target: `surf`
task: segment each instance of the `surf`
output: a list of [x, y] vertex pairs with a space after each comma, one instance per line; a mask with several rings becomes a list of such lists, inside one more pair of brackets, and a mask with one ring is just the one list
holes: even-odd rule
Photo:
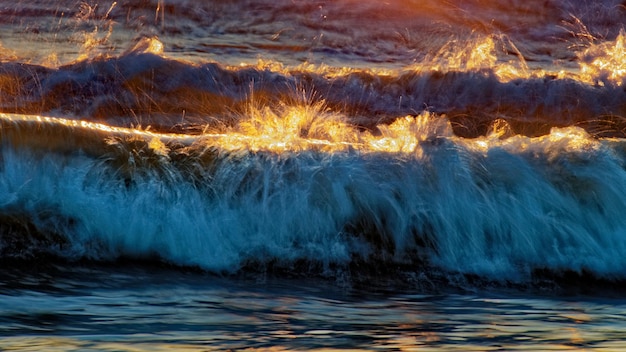
[[[622, 260], [624, 224], [620, 215], [626, 177], [623, 166], [623, 142], [618, 139], [595, 139], [579, 128], [554, 129], [544, 137], [506, 136], [496, 130], [489, 136], [473, 139], [455, 136], [447, 120], [434, 116], [409, 117], [382, 128], [380, 136], [361, 131], [360, 143], [342, 143], [338, 149], [328, 149], [333, 143], [293, 142], [302, 136], [288, 136], [269, 142], [271, 135], [240, 135], [240, 145], [230, 143], [234, 135], [171, 135], [55, 118], [4, 114], [2, 118], [2, 193], [6, 195], [2, 208], [3, 218], [13, 219], [11, 235], [3, 237], [2, 258], [32, 258], [42, 253], [68, 259], [114, 260], [121, 257], [156, 258], [176, 265], [197, 267], [213, 272], [234, 273], [260, 267], [288, 270], [296, 265], [304, 273], [333, 276], [354, 269], [354, 276], [365, 275], [355, 263], [368, 263], [365, 267], [403, 268], [396, 273], [429, 271], [443, 275], [473, 275], [497, 282], [530, 282], [539, 271], [589, 273], [600, 278], [623, 280], [624, 264]], [[42, 139], [47, 133], [55, 139]]]
[[[203, 4], [185, 3], [175, 8], [164, 4], [92, 6], [41, 12], [23, 4], [0, 13], [3, 23], [14, 24], [16, 16], [51, 24], [29, 39], [53, 41], [54, 28], [71, 28], [79, 50], [59, 46], [56, 53], [27, 56], [20, 50], [4, 55], [0, 64], [0, 139], [2, 144], [0, 178], [2, 233], [0, 251], [2, 260], [32, 261], [42, 257], [73, 261], [149, 260], [226, 275], [274, 271], [289, 275], [419, 278], [454, 281], [459, 277], [472, 277], [491, 282], [525, 284], [535, 282], [538, 277], [568, 273], [616, 282], [624, 280], [624, 223], [620, 217], [624, 186], [624, 34], [613, 14], [600, 21], [578, 12], [544, 4], [549, 11], [542, 15], [520, 2], [505, 17], [499, 4], [449, 4], [439, 12], [429, 3], [357, 4], [345, 1], [321, 6], [282, 2], [255, 7], [250, 29], [237, 31], [225, 24], [239, 8], [236, 3], [218, 4], [207, 18], [193, 14], [208, 11]], [[172, 23], [193, 29], [209, 42], [177, 41], [181, 34]], [[279, 27], [260, 21], [270, 12], [283, 19]], [[380, 25], [369, 30], [355, 25], [362, 17]], [[488, 24], [482, 16], [496, 13], [501, 21]], [[620, 6], [604, 6], [587, 6], [603, 13]], [[118, 28], [133, 29], [133, 38], [124, 37]], [[343, 17], [346, 6], [362, 16]], [[364, 43], [373, 43], [377, 56]]]

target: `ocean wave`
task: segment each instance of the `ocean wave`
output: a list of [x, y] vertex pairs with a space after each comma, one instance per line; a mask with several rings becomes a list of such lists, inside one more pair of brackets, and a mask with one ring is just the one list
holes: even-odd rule
[[[171, 52], [195, 57], [208, 56], [219, 61], [223, 58], [248, 61], [261, 57], [291, 64], [306, 61], [325, 63], [335, 60], [345, 66], [359, 62], [404, 65], [421, 61], [424, 56], [437, 51], [450, 41], [466, 38], [477, 32], [487, 35], [501, 34], [509, 37], [529, 55], [549, 65], [551, 60], [568, 58], [568, 46], [584, 45], [595, 38], [614, 40], [623, 24], [624, 6], [619, 0], [589, 1], [576, 0], [562, 1], [509, 1], [505, 4], [491, 1], [409, 1], [357, 2], [350, 0], [316, 2], [251, 0], [198, 2], [185, 0], [163, 1], [158, 0], [102, 2], [67, 0], [53, 2], [41, 0], [26, 3], [5, 2], [0, 13], [0, 22], [16, 27], [19, 37], [5, 36], [2, 41], [31, 41], [35, 43], [53, 43], [57, 53], [42, 50], [33, 54], [45, 61], [47, 54], [55, 54], [60, 59], [85, 55], [94, 48], [97, 52], [118, 53], [124, 50], [129, 40], [137, 36], [160, 36], [171, 45]], [[298, 55], [286, 48], [301, 48]], [[246, 9], [244, 17], [241, 12], [242, 7]]]
[[[148, 126], [163, 131], [197, 131], [209, 127], [213, 129], [229, 126], [246, 115], [249, 107], [324, 103], [327, 108], [344, 116], [346, 121], [367, 128], [373, 128], [382, 122], [389, 123], [400, 117], [428, 112], [447, 115], [453, 123], [456, 134], [468, 137], [483, 135], [495, 120], [506, 120], [517, 133], [532, 135], [546, 134], [553, 127], [577, 125], [598, 136], [623, 136], [626, 90], [621, 71], [607, 72], [605, 66], [593, 69], [605, 61], [600, 54], [588, 53], [585, 75], [534, 74], [503, 78], [504, 73], [488, 66], [452, 68], [421, 67], [393, 72], [318, 67], [284, 68], [280, 66], [260, 66], [230, 67], [212, 63], [198, 65], [167, 58], [146, 51], [157, 41], [148, 38], [139, 48], [120, 57], [92, 59], [56, 68], [12, 62], [0, 63], [0, 89], [4, 92], [0, 107], [3, 112], [27, 114], [41, 114], [91, 120], [119, 126]], [[621, 36], [614, 49], [624, 40]]]
[[[414, 140], [410, 142], [388, 130], [369, 144], [354, 145], [332, 152], [314, 148], [278, 152], [270, 148], [232, 147], [224, 144], [225, 135], [188, 136], [165, 135], [128, 129], [112, 131], [65, 120], [4, 115], [2, 130], [2, 167], [0, 171], [0, 192], [5, 195], [0, 206], [3, 220], [1, 247], [2, 260], [35, 258], [43, 253], [69, 259], [113, 260], [124, 256], [137, 259], [156, 258], [180, 266], [194, 266], [216, 273], [231, 273], [271, 267], [329, 276], [348, 271], [365, 276], [383, 268], [388, 275], [428, 272], [475, 276], [489, 281], [523, 283], [532, 281], [536, 272], [572, 272], [609, 280], [623, 280], [626, 266], [623, 216], [626, 183], [623, 140], [592, 138], [580, 128], [553, 129], [550, 134], [538, 137], [492, 135], [474, 139], [457, 138], [441, 117], [406, 118], [405, 123], [413, 126]], [[51, 129], [60, 143], [38, 143], [42, 130]], [[374, 147], [391, 143], [394, 138], [408, 144], [392, 152]]]
[[2, 39], [0, 66], [0, 261], [20, 263], [53, 260], [151, 260], [232, 275], [273, 271], [294, 275], [408, 278], [451, 282], [459, 278], [525, 285], [552, 276], [626, 282], [624, 222], [626, 91], [624, 5], [619, 1], [510, 1], [506, 3], [471, 1], [304, 2], [300, 1], [126, 1], [106, 3], [43, 0], [7, 4], [0, 9], [0, 23], [9, 28]]

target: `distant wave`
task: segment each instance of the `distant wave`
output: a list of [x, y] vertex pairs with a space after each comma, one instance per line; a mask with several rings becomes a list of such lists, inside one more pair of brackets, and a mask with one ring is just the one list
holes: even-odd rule
[[425, 69], [405, 70], [392, 74], [358, 70], [340, 71], [322, 68], [316, 69], [297, 68], [273, 70], [267, 67], [232, 68], [213, 63], [199, 65], [181, 62], [150, 53], [132, 52], [118, 58], [101, 58], [54, 68], [10, 62], [0, 64], [0, 89], [5, 93], [0, 104], [1, 111], [12, 113], [69, 116], [121, 126], [148, 126], [163, 131], [183, 131], [189, 134], [207, 127], [215, 129], [230, 125], [245, 116], [250, 106], [277, 106], [283, 104], [313, 104], [322, 101], [328, 109], [344, 116], [351, 123], [370, 129], [381, 123], [389, 123], [400, 117], [419, 114], [426, 111], [446, 115], [452, 122], [456, 134], [468, 137], [484, 135], [495, 120], [506, 120], [515, 132], [531, 136], [549, 133], [550, 127], [579, 126], [596, 136], [623, 136], [626, 111], [626, 90], [621, 77], [614, 83], [598, 72], [597, 84], [587, 83], [574, 76], [559, 77], [551, 74], [515, 78], [504, 80], [491, 67], [465, 70], [431, 70]]
[[[167, 45], [170, 54], [193, 58], [208, 58], [224, 63], [255, 62], [259, 57], [292, 65], [304, 62], [333, 65], [366, 67], [378, 64], [400, 67], [419, 62], [437, 52], [445, 52], [450, 41], [463, 42], [474, 34], [503, 36], [512, 39], [526, 59], [550, 66], [554, 60], [564, 64], [573, 59], [572, 47], [579, 48], [597, 39], [613, 41], [623, 27], [626, 8], [620, 0], [587, 1], [583, 0], [515, 0], [504, 3], [496, 1], [449, 1], [425, 0], [369, 2], [347, 0], [314, 2], [282, 0], [193, 1], [185, 0], [98, 3], [73, 0], [62, 0], [50, 5], [44, 2], [6, 2], [0, 11], [0, 22], [15, 29], [15, 39], [9, 30], [2, 42], [29, 42], [37, 51], [28, 53], [25, 59], [67, 63], [69, 59], [102, 53], [118, 55], [126, 49], [129, 40], [142, 36], [159, 36]], [[503, 53], [505, 58], [515, 57], [517, 53]]]

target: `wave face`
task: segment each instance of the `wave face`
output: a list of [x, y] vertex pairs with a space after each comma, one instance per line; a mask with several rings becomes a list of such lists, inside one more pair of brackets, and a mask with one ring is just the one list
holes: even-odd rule
[[626, 62], [623, 20], [626, 9], [620, 1], [509, 1], [505, 6], [495, 1], [402, 1], [376, 2], [234, 1], [52, 2], [2, 3], [3, 51], [0, 60], [0, 259], [7, 263], [61, 258], [65, 260], [154, 260], [225, 274], [278, 272], [282, 274], [425, 281], [454, 283], [461, 278], [523, 285], [562, 275], [624, 283], [626, 279], [626, 181], [624, 133], [626, 126]]
[[[208, 134], [197, 136], [167, 135], [124, 129], [109, 131], [106, 125], [92, 126], [55, 119], [30, 117], [19, 119], [5, 114], [3, 124], [3, 166], [0, 176], [3, 222], [2, 257], [22, 257], [46, 252], [68, 258], [115, 259], [120, 257], [157, 258], [179, 265], [197, 266], [215, 272], [235, 272], [257, 264], [288, 269], [297, 266], [315, 272], [328, 274], [361, 262], [365, 266], [428, 270], [476, 275], [483, 278], [516, 282], [530, 280], [536, 270], [586, 272], [607, 279], [622, 279], [625, 271], [626, 222], [621, 215], [625, 205], [626, 177], [623, 142], [615, 139], [596, 140], [579, 128], [553, 129], [549, 135], [537, 137], [491, 135], [474, 139], [457, 138], [441, 117], [410, 117], [396, 122], [376, 137], [361, 131], [360, 142], [335, 145], [325, 140], [302, 138], [275, 146], [263, 136]], [[399, 131], [413, 131], [412, 135], [398, 136]]]

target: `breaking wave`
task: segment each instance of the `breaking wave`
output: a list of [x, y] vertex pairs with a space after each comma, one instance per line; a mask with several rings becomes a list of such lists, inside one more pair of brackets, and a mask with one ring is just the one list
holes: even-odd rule
[[0, 190], [5, 196], [1, 205], [3, 221], [1, 252], [3, 258], [27, 258], [45, 253], [70, 259], [158, 258], [170, 263], [226, 273], [267, 266], [324, 275], [353, 270], [355, 275], [368, 275], [357, 268], [419, 273], [428, 272], [475, 275], [489, 280], [527, 283], [536, 271], [588, 273], [599, 278], [624, 280], [625, 223], [622, 216], [626, 178], [623, 141], [616, 139], [594, 139], [578, 127], [555, 128], [547, 135], [534, 137], [496, 133], [473, 139], [455, 137], [447, 119], [425, 115], [397, 120], [378, 135], [356, 131], [362, 141], [338, 145], [298, 136], [277, 146], [264, 136], [209, 134], [195, 136], [169, 135], [49, 118], [2, 115], [2, 168], [0, 174]]
[[[61, 1], [53, 12], [44, 2], [2, 8], [0, 22], [14, 27], [20, 17], [23, 40], [59, 43], [55, 53], [40, 50], [27, 60], [24, 53], [5, 50], [0, 59], [0, 258], [4, 263], [54, 259], [112, 261], [119, 259], [152, 260], [224, 274], [280, 272], [290, 275], [348, 276], [362, 280], [374, 276], [402, 280], [453, 282], [460, 277], [496, 283], [530, 284], [549, 276], [626, 282], [625, 157], [626, 76], [622, 19], [624, 7], [617, 2], [507, 2], [506, 8], [494, 2], [357, 2], [345, 0], [314, 5], [296, 1], [238, 1], [207, 4], [180, 0], [170, 6], [162, 2], [83, 4], [77, 9]], [[251, 10], [245, 26], [237, 15], [244, 4]], [[64, 47], [64, 42], [80, 44], [80, 49]], [[9, 35], [2, 44], [17, 40]]]

